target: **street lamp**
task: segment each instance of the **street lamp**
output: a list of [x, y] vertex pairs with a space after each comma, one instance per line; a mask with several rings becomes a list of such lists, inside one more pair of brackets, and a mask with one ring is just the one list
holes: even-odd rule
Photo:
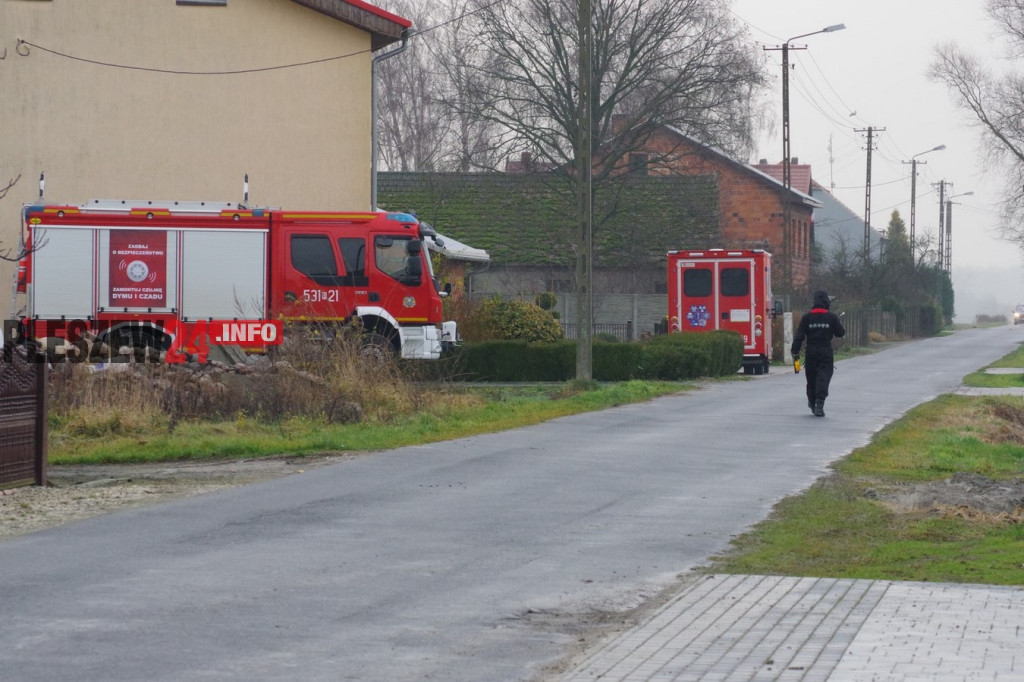
[[[789, 98], [789, 51], [791, 42], [798, 39], [822, 33], [828, 33], [845, 29], [845, 24], [840, 23], [828, 26], [820, 30], [795, 36], [788, 39], [781, 45], [783, 74], [782, 83], [783, 111], [782, 133], [783, 139], [783, 183], [784, 187], [783, 214], [783, 249], [785, 253], [786, 277], [788, 286], [792, 286], [792, 235], [790, 211], [791, 173]], [[767, 49], [781, 49], [779, 48], [763, 48]]]
[[[945, 250], [943, 268], [947, 273], [951, 273], [951, 240], [952, 218], [952, 199], [965, 196], [973, 196], [974, 192], [969, 191], [961, 194], [954, 195], [948, 198], [946, 202], [946, 229]], [[944, 255], [941, 253], [940, 258]]]
[[918, 163], [917, 158], [918, 157], [931, 152], [944, 150], [946, 146], [942, 144], [917, 154], [912, 157], [910, 162], [902, 162], [912, 164], [912, 171], [911, 182], [912, 186], [911, 191], [910, 223], [909, 234], [909, 241], [911, 248], [911, 253], [914, 254], [915, 242], [915, 223], [916, 201], [916, 168]]

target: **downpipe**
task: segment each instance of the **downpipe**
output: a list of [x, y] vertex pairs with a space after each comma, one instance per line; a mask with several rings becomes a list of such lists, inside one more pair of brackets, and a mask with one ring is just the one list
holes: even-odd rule
[[371, 148], [371, 210], [375, 212], [378, 210], [377, 199], [378, 137], [377, 72], [377, 62], [399, 55], [407, 49], [410, 36], [410, 28], [402, 31], [402, 41], [399, 47], [386, 53], [373, 57], [371, 71]]

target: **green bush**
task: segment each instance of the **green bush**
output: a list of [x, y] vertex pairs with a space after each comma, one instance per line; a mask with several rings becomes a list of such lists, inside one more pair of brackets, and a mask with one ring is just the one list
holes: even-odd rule
[[642, 378], [642, 356], [644, 344], [634, 343], [606, 342], [595, 340], [593, 347], [593, 375], [596, 380], [603, 381], [624, 381]]
[[504, 340], [521, 340], [531, 342], [555, 342], [565, 337], [561, 326], [553, 315], [535, 304], [516, 300], [506, 300], [492, 298], [485, 301], [469, 314], [462, 328], [462, 337], [467, 341]]
[[535, 300], [536, 305], [542, 309], [547, 311], [551, 311], [557, 303], [557, 298], [555, 294], [551, 292], [544, 292], [536, 295]]
[[[653, 340], [628, 343], [595, 341], [593, 347], [593, 378], [600, 381], [624, 381], [635, 379], [682, 380], [735, 374], [742, 365], [743, 347], [741, 337], [733, 332], [716, 331], [657, 336]], [[533, 343], [520, 340], [490, 340], [476, 343], [467, 343], [458, 350], [459, 378], [474, 381], [567, 381], [575, 376], [576, 342], [567, 340]]]
[[546, 343], [531, 343], [521, 340], [490, 340], [465, 344], [457, 351], [462, 372], [458, 378], [473, 381], [565, 381], [574, 377], [576, 347], [574, 342], [564, 340]]

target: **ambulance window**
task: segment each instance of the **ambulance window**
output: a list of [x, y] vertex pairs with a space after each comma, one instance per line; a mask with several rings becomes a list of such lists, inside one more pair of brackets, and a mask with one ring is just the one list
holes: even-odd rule
[[291, 263], [296, 270], [308, 276], [316, 283], [326, 285], [336, 285], [338, 270], [330, 239], [325, 235], [291, 235]]
[[344, 263], [346, 274], [342, 279], [341, 284], [352, 286], [368, 286], [368, 278], [365, 273], [366, 253], [366, 243], [364, 238], [343, 238], [337, 239]]
[[684, 271], [683, 280], [683, 288], [685, 297], [706, 297], [711, 295], [712, 289], [712, 274], [710, 270], [704, 269], [689, 269]]
[[749, 295], [749, 271], [745, 268], [725, 268], [721, 271], [720, 280], [720, 290], [722, 296], [745, 296]]

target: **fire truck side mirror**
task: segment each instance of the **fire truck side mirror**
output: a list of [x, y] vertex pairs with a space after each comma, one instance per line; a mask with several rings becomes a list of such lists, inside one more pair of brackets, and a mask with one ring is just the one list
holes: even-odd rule
[[783, 308], [783, 304], [781, 300], [776, 300], [773, 304], [771, 313], [773, 317], [777, 317], [783, 314], [784, 310]]

